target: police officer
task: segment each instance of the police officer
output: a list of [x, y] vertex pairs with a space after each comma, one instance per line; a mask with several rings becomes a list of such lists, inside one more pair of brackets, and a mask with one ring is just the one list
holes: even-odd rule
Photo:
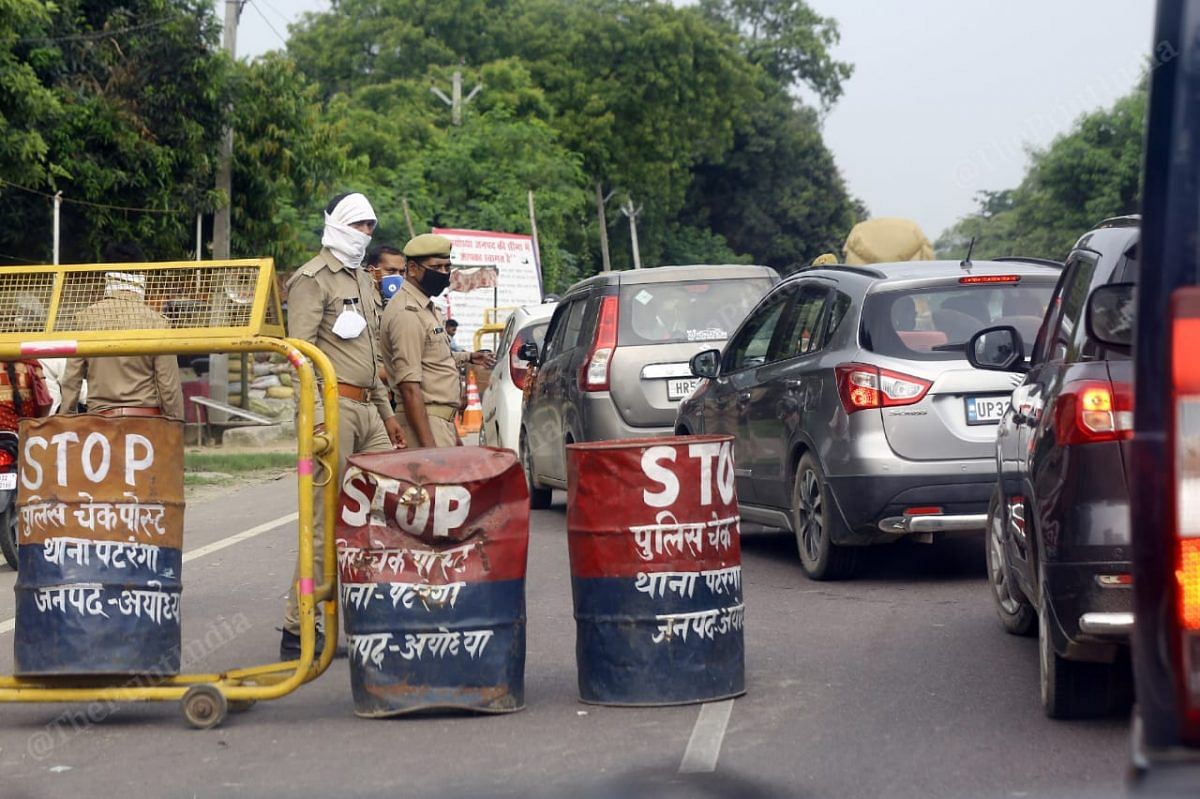
[[[389, 402], [386, 388], [377, 373], [381, 362], [378, 337], [382, 300], [371, 275], [361, 268], [377, 217], [363, 194], [355, 193], [336, 196], [326, 208], [321, 252], [297, 270], [288, 282], [288, 335], [315, 344], [330, 360], [336, 374], [339, 412], [337, 480], [341, 478], [348, 455], [405, 446], [404, 435]], [[298, 568], [289, 593], [280, 648], [282, 661], [299, 657], [299, 615], [297, 591]], [[323, 533], [323, 490], [314, 489], [315, 569], [320, 574]], [[315, 432], [324, 431], [324, 410], [318, 403]], [[324, 640], [318, 636], [318, 651]]]
[[460, 406], [459, 368], [468, 363], [489, 368], [495, 364], [495, 357], [485, 352], [452, 352], [443, 317], [433, 302], [449, 285], [451, 245], [450, 239], [434, 234], [422, 234], [411, 239], [402, 250], [406, 263], [406, 278], [400, 290], [384, 311], [381, 344], [392, 387], [405, 410], [401, 423], [408, 441], [414, 447], [448, 447], [461, 444], [453, 420]]
[[[67, 359], [61, 383], [62, 413], [72, 413], [76, 410], [85, 378], [88, 386], [88, 410], [108, 416], [162, 416], [184, 420], [184, 403], [177, 359], [175, 355], [143, 355]], [[104, 297], [78, 314], [77, 325], [84, 330], [166, 329], [171, 326], [167, 319], [145, 303], [145, 277], [142, 273], [113, 271], [105, 273]], [[145, 261], [145, 256], [137, 245], [130, 243], [113, 243], [105, 248], [104, 261], [111, 263], [136, 263]]]

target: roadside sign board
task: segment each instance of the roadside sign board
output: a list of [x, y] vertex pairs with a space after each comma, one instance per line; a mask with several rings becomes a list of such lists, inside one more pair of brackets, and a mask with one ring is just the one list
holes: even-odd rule
[[[540, 266], [531, 236], [526, 235], [474, 230], [434, 228], [432, 232], [449, 238], [453, 244], [451, 259], [455, 269], [463, 272], [463, 278], [454, 284], [481, 286], [468, 291], [447, 290], [440, 300], [442, 312], [460, 322], [455, 341], [463, 349], [469, 349], [475, 330], [482, 325], [485, 310], [495, 307], [503, 308], [540, 303], [542, 298]], [[481, 274], [484, 270], [496, 270], [494, 286], [488, 286], [492, 281]]]

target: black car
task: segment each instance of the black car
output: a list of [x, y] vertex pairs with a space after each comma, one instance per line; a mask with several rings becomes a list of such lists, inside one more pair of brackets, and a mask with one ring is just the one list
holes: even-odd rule
[[1102, 715], [1121, 708], [1129, 693], [1128, 644], [1133, 625], [1128, 482], [1126, 472], [1133, 426], [1132, 390], [1133, 364], [1126, 348], [1106, 348], [1089, 332], [1086, 315], [1092, 293], [1102, 285], [1135, 282], [1138, 265], [1139, 218], [1125, 217], [1106, 221], [1080, 239], [1069, 256], [1028, 361], [1023, 358], [1025, 342], [1014, 328], [994, 327], [978, 332], [969, 345], [968, 357], [976, 367], [1027, 373], [1000, 422], [997, 440], [998, 482], [989, 508], [987, 558], [992, 595], [1003, 627], [1011, 633], [1039, 637], [1041, 696], [1047, 714], [1055, 719]]

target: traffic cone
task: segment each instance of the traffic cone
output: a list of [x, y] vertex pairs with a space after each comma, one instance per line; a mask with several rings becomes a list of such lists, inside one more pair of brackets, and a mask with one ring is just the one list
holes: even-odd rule
[[479, 393], [474, 371], [472, 368], [468, 371], [467, 384], [467, 404], [461, 415], [461, 419], [458, 428], [460, 435], [466, 433], [478, 433], [482, 426], [483, 416]]

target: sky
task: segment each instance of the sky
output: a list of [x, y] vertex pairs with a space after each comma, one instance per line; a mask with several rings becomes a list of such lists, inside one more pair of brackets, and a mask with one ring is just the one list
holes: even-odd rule
[[[865, 202], [872, 216], [901, 216], [915, 219], [932, 239], [974, 208], [977, 191], [1013, 188], [1024, 174], [1030, 147], [1043, 148], [1084, 113], [1107, 106], [1134, 87], [1152, 52], [1154, 0], [1009, 0], [987, 3], [976, 0], [807, 0], [817, 12], [838, 19], [842, 39], [834, 55], [855, 65], [855, 75], [844, 85], [844, 95], [824, 120], [824, 136], [853, 194]], [[249, 0], [239, 23], [238, 54], [251, 57], [281, 46], [289, 25], [307, 11], [328, 9], [329, 0]], [[223, 0], [214, 0], [223, 19]]]

